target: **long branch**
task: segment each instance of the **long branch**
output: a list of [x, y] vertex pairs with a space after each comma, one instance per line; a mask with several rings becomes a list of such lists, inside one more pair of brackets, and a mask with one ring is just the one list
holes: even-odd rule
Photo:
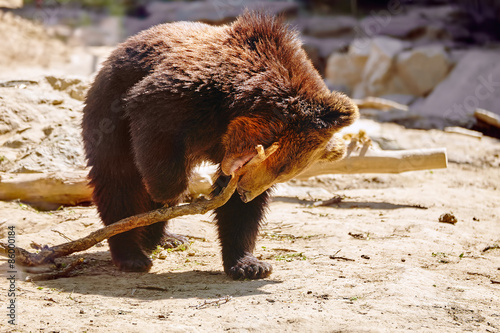
[[5, 243], [0, 243], [0, 255], [8, 256], [13, 250], [15, 254], [16, 263], [22, 266], [35, 266], [51, 262], [56, 258], [66, 256], [73, 253], [86, 250], [100, 242], [117, 234], [125, 232], [138, 227], [142, 227], [184, 215], [204, 214], [225, 204], [230, 198], [236, 189], [238, 177], [233, 176], [228, 184], [220, 194], [210, 200], [202, 199], [193, 203], [179, 206], [167, 207], [162, 208], [145, 213], [132, 216], [121, 220], [115, 223], [97, 230], [82, 238], [76, 240], [51, 247], [46, 246], [38, 253], [32, 253], [24, 249], [17, 247], [10, 247]]

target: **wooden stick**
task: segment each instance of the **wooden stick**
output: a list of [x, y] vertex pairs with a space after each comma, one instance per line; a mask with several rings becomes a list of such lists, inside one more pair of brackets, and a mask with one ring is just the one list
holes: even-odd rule
[[393, 151], [379, 151], [368, 149], [364, 155], [352, 153], [347, 157], [342, 160], [333, 162], [318, 162], [297, 176], [296, 179], [304, 179], [325, 174], [344, 174], [367, 173], [398, 173], [421, 170], [447, 168], [446, 148], [435, 148], [433, 149], [421, 149]]
[[98, 243], [115, 235], [138, 227], [142, 227], [184, 215], [202, 214], [221, 206], [229, 200], [235, 190], [237, 185], [238, 177], [233, 176], [231, 180], [224, 190], [217, 196], [210, 200], [202, 199], [190, 204], [171, 207], [165, 207], [145, 213], [129, 217], [93, 232], [87, 236], [74, 241], [65, 243], [52, 247], [45, 247], [38, 253], [31, 253], [21, 248], [16, 247], [10, 248], [6, 243], [0, 243], [0, 254], [6, 256], [12, 248], [15, 251], [16, 263], [23, 266], [37, 266], [43, 264], [52, 262], [55, 258], [66, 256], [73, 253], [86, 250]]

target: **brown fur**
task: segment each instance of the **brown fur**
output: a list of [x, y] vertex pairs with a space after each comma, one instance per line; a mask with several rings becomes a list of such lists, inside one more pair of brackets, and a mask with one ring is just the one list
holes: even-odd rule
[[[346, 96], [328, 90], [304, 52], [296, 33], [278, 20], [261, 14], [246, 13], [231, 25], [219, 27], [183, 22], [159, 25], [130, 38], [116, 49], [104, 65], [88, 94], [84, 111], [83, 135], [87, 157], [91, 166], [90, 179], [94, 189], [94, 199], [104, 224], [111, 224], [122, 218], [158, 207], [162, 204], [177, 204], [186, 190], [192, 168], [203, 161], [221, 164], [221, 175], [214, 187], [214, 193], [218, 193], [227, 179], [226, 174], [239, 168], [256, 153], [255, 146], [260, 144], [267, 147], [277, 141], [280, 148], [260, 166], [240, 177], [238, 192], [228, 203], [215, 211], [225, 270], [232, 278], [261, 278], [270, 275], [271, 265], [257, 260], [252, 254], [259, 225], [266, 207], [269, 187], [276, 183], [290, 179], [319, 158], [337, 159], [346, 150], [332, 139], [335, 132], [354, 121], [358, 110]], [[146, 271], [152, 264], [146, 254], [162, 240], [164, 224], [151, 226], [110, 238], [110, 247], [114, 262], [123, 270]]]

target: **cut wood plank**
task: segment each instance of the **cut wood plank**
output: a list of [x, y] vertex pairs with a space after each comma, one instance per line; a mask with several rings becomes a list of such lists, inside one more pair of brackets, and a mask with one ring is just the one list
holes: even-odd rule
[[476, 118], [481, 121], [495, 127], [500, 128], [500, 116], [492, 112], [482, 109], [476, 109], [474, 113], [475, 118]]

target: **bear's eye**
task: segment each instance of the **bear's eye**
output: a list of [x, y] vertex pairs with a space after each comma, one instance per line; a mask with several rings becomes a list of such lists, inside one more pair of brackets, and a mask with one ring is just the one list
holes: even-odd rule
[[278, 170], [277, 174], [280, 175], [286, 172], [288, 166], [286, 165], [282, 165]]

